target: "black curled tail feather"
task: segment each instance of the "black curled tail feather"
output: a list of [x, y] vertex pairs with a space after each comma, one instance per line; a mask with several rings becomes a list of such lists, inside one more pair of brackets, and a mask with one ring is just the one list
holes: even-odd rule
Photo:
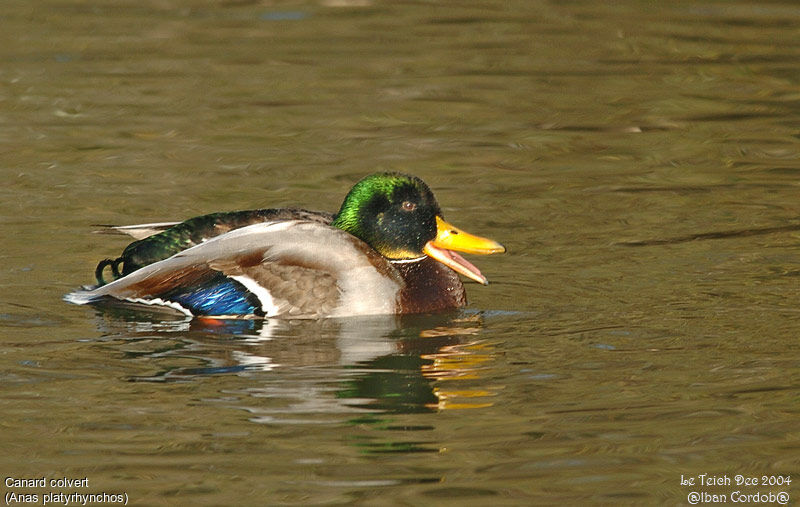
[[95, 272], [95, 276], [99, 286], [109, 283], [105, 281], [103, 276], [103, 272], [108, 265], [111, 269], [114, 281], [122, 276], [119, 270], [119, 265], [125, 260], [121, 257], [114, 259], [105, 259], [99, 262], [96, 268]]

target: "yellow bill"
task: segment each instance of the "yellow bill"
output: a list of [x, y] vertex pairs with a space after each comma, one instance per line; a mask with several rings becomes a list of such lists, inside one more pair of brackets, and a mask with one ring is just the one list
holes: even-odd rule
[[473, 235], [459, 229], [444, 221], [441, 217], [437, 216], [437, 235], [435, 239], [428, 242], [423, 249], [424, 253], [461, 274], [484, 285], [488, 285], [488, 281], [475, 266], [459, 255], [456, 251], [467, 253], [483, 255], [497, 253], [502, 253], [506, 251], [504, 246], [492, 240]]

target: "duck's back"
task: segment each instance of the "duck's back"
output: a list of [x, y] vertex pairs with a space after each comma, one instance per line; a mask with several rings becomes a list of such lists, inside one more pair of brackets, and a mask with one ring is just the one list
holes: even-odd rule
[[329, 225], [333, 219], [333, 214], [292, 208], [277, 208], [273, 209], [260, 209], [214, 213], [195, 217], [175, 225], [165, 230], [129, 244], [116, 262], [121, 265], [120, 275], [125, 276], [145, 266], [168, 258], [175, 254], [232, 230], [263, 222], [290, 220], [303, 220]]

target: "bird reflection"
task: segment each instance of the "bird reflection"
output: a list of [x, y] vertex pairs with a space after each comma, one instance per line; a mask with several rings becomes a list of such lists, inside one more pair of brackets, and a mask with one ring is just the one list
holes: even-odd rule
[[[318, 414], [361, 413], [354, 420], [364, 424], [364, 410], [373, 413], [406, 414], [491, 406], [494, 393], [489, 388], [471, 389], [493, 359], [493, 346], [482, 337], [484, 316], [480, 313], [460, 311], [446, 314], [407, 316], [383, 316], [320, 320], [218, 319], [194, 319], [133, 311], [125, 307], [96, 308], [97, 323], [105, 342], [113, 342], [127, 358], [148, 359], [156, 369], [152, 374], [128, 377], [131, 382], [168, 382], [194, 380], [213, 375], [234, 374], [249, 376], [249, 381], [238, 394], [249, 401], [241, 407], [251, 413], [253, 422], [268, 423], [319, 421]], [[296, 400], [276, 411], [269, 403], [251, 401], [276, 398]]]

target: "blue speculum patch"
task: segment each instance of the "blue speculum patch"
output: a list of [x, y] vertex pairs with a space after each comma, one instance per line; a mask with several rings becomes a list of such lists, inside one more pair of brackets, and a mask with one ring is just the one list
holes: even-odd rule
[[163, 300], [177, 303], [191, 311], [193, 315], [244, 315], [261, 314], [262, 310], [258, 299], [240, 283], [227, 277], [223, 273], [219, 273], [202, 284], [191, 287], [184, 287], [173, 289], [158, 296]]

